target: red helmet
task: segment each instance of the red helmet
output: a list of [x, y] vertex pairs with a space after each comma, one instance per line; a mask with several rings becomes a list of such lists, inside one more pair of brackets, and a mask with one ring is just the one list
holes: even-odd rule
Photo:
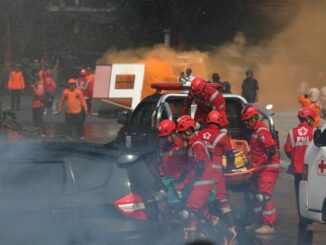
[[75, 84], [76, 82], [76, 80], [72, 78], [71, 78], [68, 80], [68, 84]]
[[197, 95], [201, 93], [201, 91], [202, 93], [204, 89], [206, 85], [206, 84], [205, 80], [201, 78], [195, 78], [191, 83], [191, 88], [192, 94]]
[[177, 126], [176, 130], [181, 132], [184, 131], [185, 131], [192, 127], [192, 128], [196, 128], [195, 121], [191, 116], [187, 115], [182, 115], [184, 116], [179, 117], [177, 121]]
[[174, 122], [172, 120], [166, 119], [164, 120], [163, 120], [159, 123], [158, 130], [158, 136], [160, 136], [160, 137], [169, 135], [174, 131], [176, 130], [176, 126]]
[[87, 76], [88, 74], [88, 73], [87, 69], [84, 68], [80, 70], [80, 75], [83, 76]]
[[254, 116], [258, 116], [259, 115], [259, 111], [258, 110], [255, 106], [251, 105], [248, 105], [244, 107], [241, 112], [241, 120], [246, 121], [250, 119]]
[[206, 120], [207, 124], [210, 123], [215, 123], [219, 125], [222, 123], [223, 119], [221, 114], [219, 113], [221, 112], [216, 111], [213, 111], [209, 112], [209, 113]]
[[301, 118], [305, 118], [309, 117], [313, 119], [314, 119], [314, 113], [313, 109], [309, 106], [305, 106], [301, 108], [298, 113], [298, 117]]

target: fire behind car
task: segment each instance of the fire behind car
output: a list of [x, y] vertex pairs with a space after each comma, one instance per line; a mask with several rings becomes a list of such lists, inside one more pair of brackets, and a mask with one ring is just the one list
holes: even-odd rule
[[149, 162], [153, 156], [151, 152], [143, 152], [136, 154], [129, 154], [125, 152], [113, 152], [98, 144], [82, 143], [45, 143], [30, 142], [15, 144], [0, 144], [1, 157], [0, 170], [0, 233], [2, 244], [61, 244], [148, 244], [149, 234], [154, 234], [163, 210], [164, 204], [163, 193], [159, 184], [159, 178]]

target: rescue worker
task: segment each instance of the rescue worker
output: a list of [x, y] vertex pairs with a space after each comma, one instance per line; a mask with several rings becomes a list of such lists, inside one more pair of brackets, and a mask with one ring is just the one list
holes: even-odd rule
[[48, 68], [45, 72], [42, 73], [42, 79], [45, 90], [45, 103], [44, 114], [47, 114], [47, 109], [52, 108], [52, 114], [56, 114], [56, 106], [54, 102], [55, 96], [56, 83], [55, 82], [52, 75], [51, 69]]
[[10, 72], [9, 76], [8, 85], [8, 89], [10, 90], [11, 96], [11, 110], [20, 110], [21, 97], [21, 93], [25, 88], [25, 82], [24, 77], [19, 64], [16, 64], [15, 68]]
[[183, 141], [187, 143], [188, 162], [190, 169], [186, 177], [176, 188], [179, 193], [183, 191], [185, 187], [191, 184], [192, 186], [190, 194], [186, 202], [185, 209], [182, 213], [182, 216], [186, 221], [190, 229], [196, 229], [198, 220], [201, 216], [206, 217], [208, 214], [207, 208], [208, 204], [208, 198], [212, 191], [214, 186], [214, 183], [210, 158], [208, 151], [203, 141], [195, 133], [195, 123], [194, 119], [187, 115], [183, 115], [177, 121], [177, 129]]
[[33, 123], [35, 127], [37, 127], [41, 136], [45, 136], [45, 131], [43, 119], [44, 101], [45, 91], [43, 83], [41, 82], [37, 76], [36, 81], [33, 85], [31, 85], [33, 97], [32, 103], [33, 113]]
[[186, 97], [183, 114], [189, 114], [189, 109], [193, 101], [197, 104], [197, 109], [195, 115], [195, 120], [201, 124], [205, 124], [208, 113], [213, 110], [219, 111], [221, 114], [223, 119], [220, 125], [223, 128], [227, 127], [229, 123], [226, 116], [226, 110], [225, 101], [223, 95], [218, 91], [212, 87], [208, 87], [204, 79], [200, 78], [195, 78], [191, 83], [191, 87], [187, 97]]
[[209, 154], [204, 142], [200, 138], [199, 136], [195, 134], [195, 123], [194, 119], [187, 115], [183, 115], [178, 119], [176, 128], [184, 142], [188, 144], [186, 150], [188, 154], [188, 172], [182, 182], [177, 185], [176, 189], [178, 193], [182, 193], [182, 192], [186, 186], [191, 186], [190, 194], [185, 204], [185, 208], [181, 213], [182, 217], [189, 226], [185, 229], [191, 232], [196, 231], [198, 220], [200, 218], [205, 220], [211, 222], [212, 226], [222, 233], [224, 242], [223, 244], [233, 244], [235, 241], [235, 235], [216, 215], [208, 213], [208, 199], [215, 185], [213, 175], [212, 165]]
[[67, 123], [68, 135], [73, 136], [73, 129], [75, 127], [80, 140], [85, 140], [84, 133], [84, 126], [83, 109], [86, 113], [88, 110], [86, 102], [80, 89], [76, 88], [76, 79], [68, 79], [68, 88], [64, 89], [62, 93], [61, 100], [59, 105], [58, 112], [61, 112], [64, 106], [66, 106], [65, 122]]
[[183, 141], [180, 137], [176, 135], [176, 125], [172, 120], [166, 119], [160, 122], [158, 127], [158, 131], [160, 150], [160, 155], [162, 160], [162, 164], [160, 167], [160, 172], [161, 176], [173, 176], [177, 180], [186, 173], [187, 163], [186, 165], [187, 160], [185, 150], [185, 146]]
[[198, 136], [204, 141], [210, 154], [212, 162], [213, 177], [215, 181], [216, 199], [221, 215], [223, 215], [228, 225], [230, 230], [234, 233], [234, 237], [236, 236], [235, 223], [233, 218], [232, 211], [228, 198], [227, 193], [223, 171], [223, 166], [222, 159], [224, 154], [226, 155], [227, 163], [227, 169], [233, 168], [234, 164], [234, 159], [235, 157], [232, 148], [230, 139], [228, 135], [220, 131], [220, 125], [223, 121], [221, 113], [217, 111], [211, 111], [207, 117], [207, 127], [206, 127], [198, 132]]
[[257, 91], [259, 90], [258, 81], [253, 77], [254, 75], [253, 71], [249, 69], [246, 72], [246, 76], [247, 78], [243, 80], [242, 87], [242, 96], [250, 103], [255, 103], [257, 100]]
[[300, 122], [297, 127], [290, 130], [287, 136], [286, 142], [284, 146], [284, 150], [286, 154], [290, 160], [293, 168], [296, 199], [297, 208], [298, 212], [299, 220], [299, 226], [304, 226], [310, 223], [309, 221], [300, 215], [299, 210], [299, 199], [298, 201], [299, 184], [302, 179], [304, 156], [306, 150], [309, 143], [312, 141], [313, 137], [314, 127], [313, 129], [314, 116], [314, 112], [312, 108], [308, 106], [304, 106], [299, 110], [298, 114], [298, 118]]
[[313, 127], [315, 128], [319, 128], [321, 109], [321, 105], [319, 101], [318, 100], [319, 94], [319, 90], [316, 88], [310, 88], [307, 92], [307, 93], [299, 95], [298, 98], [298, 102], [303, 106], [309, 106], [313, 109], [314, 113], [314, 120]]
[[[89, 75], [87, 69], [84, 68], [80, 70], [80, 77], [76, 80], [76, 84], [77, 88], [81, 90], [83, 94], [83, 96], [87, 104], [89, 112], [90, 110], [91, 112], [91, 107], [93, 92], [94, 82], [93, 80], [89, 80]], [[84, 115], [85, 117], [85, 114]]]
[[257, 234], [269, 234], [275, 232], [273, 225], [276, 219], [276, 211], [271, 199], [273, 192], [280, 170], [280, 164], [279, 153], [278, 153], [270, 131], [259, 118], [259, 112], [255, 106], [249, 105], [243, 108], [241, 114], [241, 119], [251, 131], [250, 142], [250, 155], [255, 171], [251, 180], [251, 191], [253, 195], [255, 204], [254, 210], [256, 218], [256, 222], [246, 227], [246, 231], [253, 231]]
[[220, 131], [220, 125], [223, 121], [221, 114], [217, 111], [211, 111], [207, 117], [207, 127], [206, 127], [198, 132], [198, 136], [204, 141], [210, 154], [212, 162], [213, 177], [215, 181], [216, 194], [216, 198], [218, 206], [220, 210], [221, 215], [223, 215], [227, 223], [230, 230], [234, 233], [234, 238], [236, 235], [235, 224], [230, 204], [227, 196], [227, 192], [223, 170], [223, 166], [222, 162], [223, 154], [227, 155], [226, 156], [227, 162], [227, 169], [233, 168], [234, 164], [235, 156], [231, 144], [230, 139], [227, 134]]

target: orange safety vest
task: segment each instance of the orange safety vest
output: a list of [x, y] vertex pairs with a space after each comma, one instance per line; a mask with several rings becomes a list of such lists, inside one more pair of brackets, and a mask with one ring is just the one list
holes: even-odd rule
[[87, 106], [86, 102], [84, 98], [81, 90], [77, 88], [73, 89], [75, 90], [65, 89], [62, 93], [61, 100], [58, 108], [59, 112], [62, 111], [63, 106], [66, 106], [66, 113], [72, 114], [76, 114], [80, 113], [83, 108], [86, 113], [87, 111]]
[[25, 83], [23, 75], [21, 71], [17, 71], [13, 70], [15, 71], [10, 72], [8, 83], [8, 89], [13, 90], [23, 90], [25, 87]]

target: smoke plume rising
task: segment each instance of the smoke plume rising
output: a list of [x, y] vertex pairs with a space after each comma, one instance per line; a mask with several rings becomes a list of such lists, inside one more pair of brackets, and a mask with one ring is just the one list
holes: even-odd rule
[[321, 0], [307, 1], [293, 1], [292, 4], [299, 5], [298, 12], [290, 23], [284, 26], [283, 30], [274, 35], [270, 40], [264, 40], [253, 46], [246, 44], [246, 37], [240, 32], [236, 34], [233, 41], [220, 46], [209, 52], [193, 51], [177, 51], [159, 44], [151, 48], [144, 48], [121, 51], [108, 51], [99, 62], [104, 63], [146, 63], [145, 79], [143, 95], [147, 95], [151, 92], [149, 88], [151, 83], [163, 81], [177, 81], [179, 73], [188, 67], [192, 67], [194, 75], [210, 80], [212, 72], [218, 72], [222, 80], [231, 82], [233, 93], [241, 94], [241, 84], [245, 77], [244, 73], [246, 69], [251, 68], [254, 72], [260, 87], [258, 102], [262, 105], [269, 103], [275, 104], [277, 110], [292, 110], [298, 108], [297, 97], [297, 89], [300, 82], [306, 81], [310, 87], [321, 87], [326, 85], [324, 73], [325, 69], [326, 30], [323, 26], [326, 21], [326, 2]]

